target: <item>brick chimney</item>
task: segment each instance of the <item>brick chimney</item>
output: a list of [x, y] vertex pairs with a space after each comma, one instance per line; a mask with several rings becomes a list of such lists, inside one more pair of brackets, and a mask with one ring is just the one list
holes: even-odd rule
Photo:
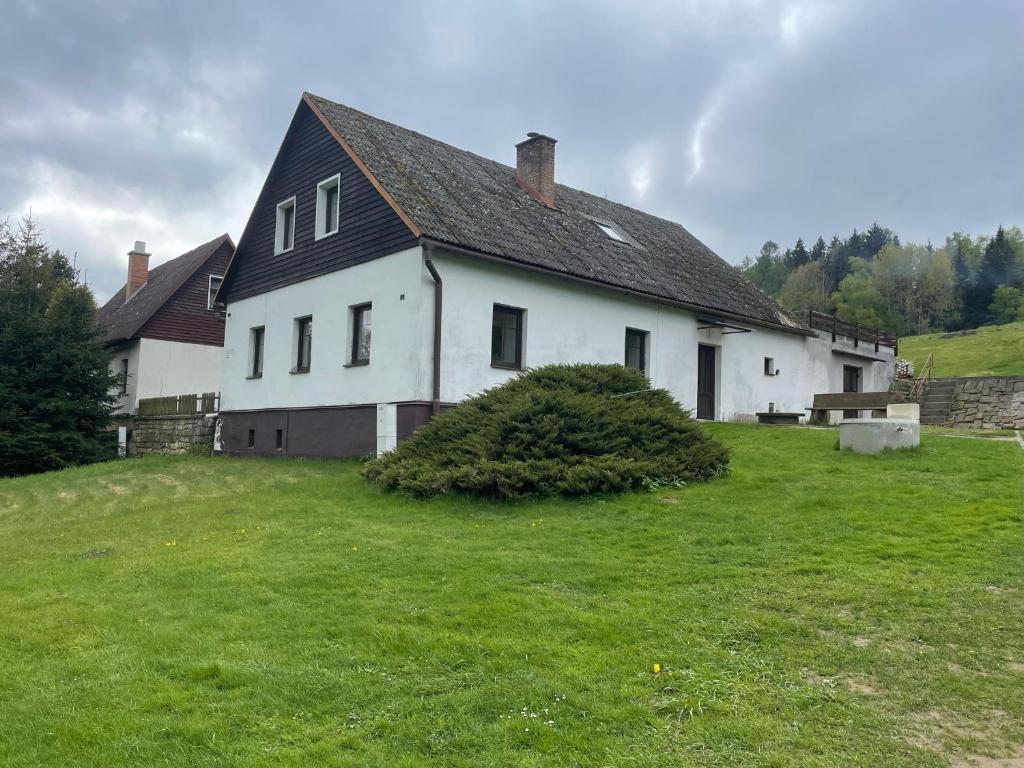
[[151, 254], [145, 251], [146, 245], [144, 241], [135, 241], [133, 250], [129, 252], [128, 273], [125, 294], [125, 302], [129, 299], [147, 282], [149, 274], [149, 261]]
[[549, 207], [554, 207], [554, 175], [555, 139], [535, 132], [529, 132], [527, 140], [516, 145], [517, 153], [516, 180], [519, 184], [531, 194]]

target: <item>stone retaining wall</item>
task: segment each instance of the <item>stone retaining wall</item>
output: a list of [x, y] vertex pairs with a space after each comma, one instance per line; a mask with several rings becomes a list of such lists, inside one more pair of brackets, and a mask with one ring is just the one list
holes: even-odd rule
[[918, 402], [920, 398], [911, 398], [910, 395], [916, 379], [902, 379], [894, 378], [891, 383], [890, 387], [890, 391], [900, 393], [906, 398], [908, 402]]
[[165, 454], [178, 454], [209, 455], [212, 450], [216, 420], [216, 416], [192, 415], [135, 418], [128, 446], [128, 455]]
[[953, 426], [965, 426], [991, 429], [1002, 428], [1024, 429], [1024, 375], [1015, 377], [976, 377], [960, 379], [954, 392], [947, 422]]

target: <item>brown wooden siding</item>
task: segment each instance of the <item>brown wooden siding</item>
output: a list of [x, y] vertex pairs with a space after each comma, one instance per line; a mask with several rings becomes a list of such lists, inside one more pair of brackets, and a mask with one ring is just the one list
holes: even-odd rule
[[209, 276], [214, 275], [223, 276], [231, 256], [231, 244], [225, 241], [203, 265], [199, 267], [144, 325], [139, 330], [137, 337], [219, 346], [223, 346], [225, 322], [223, 310], [215, 311], [207, 309]]
[[[296, 114], [237, 250], [223, 296], [230, 302], [339, 270], [414, 246], [417, 239], [306, 104], [301, 104]], [[339, 232], [317, 241], [314, 236], [317, 183], [340, 173], [341, 180]], [[276, 256], [274, 251], [277, 203], [296, 196], [295, 246], [292, 251]]]

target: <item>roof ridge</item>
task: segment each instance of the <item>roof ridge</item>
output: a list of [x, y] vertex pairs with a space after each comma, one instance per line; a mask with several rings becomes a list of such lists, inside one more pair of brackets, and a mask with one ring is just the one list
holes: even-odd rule
[[[516, 170], [514, 166], [458, 146], [445, 141], [374, 115], [344, 103], [335, 101], [306, 91], [305, 93], [312, 99], [336, 106], [383, 124], [434, 143], [440, 144], [453, 150], [497, 166], [514, 174]], [[644, 210], [620, 201], [560, 182], [555, 181], [556, 186], [581, 194], [605, 203], [610, 203], [642, 215], [651, 217], [683, 229], [693, 236], [680, 222]]]

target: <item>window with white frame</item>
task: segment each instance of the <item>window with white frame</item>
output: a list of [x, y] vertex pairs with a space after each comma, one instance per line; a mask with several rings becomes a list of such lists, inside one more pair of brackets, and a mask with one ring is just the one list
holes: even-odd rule
[[210, 275], [208, 281], [208, 301], [207, 306], [208, 310], [213, 310], [217, 293], [222, 283], [223, 278], [220, 276]]
[[275, 255], [292, 250], [294, 246], [296, 206], [296, 198], [294, 197], [277, 204], [275, 239]]
[[340, 175], [336, 175], [330, 178], [320, 182], [317, 187], [316, 217], [315, 240], [337, 233], [339, 225]]

